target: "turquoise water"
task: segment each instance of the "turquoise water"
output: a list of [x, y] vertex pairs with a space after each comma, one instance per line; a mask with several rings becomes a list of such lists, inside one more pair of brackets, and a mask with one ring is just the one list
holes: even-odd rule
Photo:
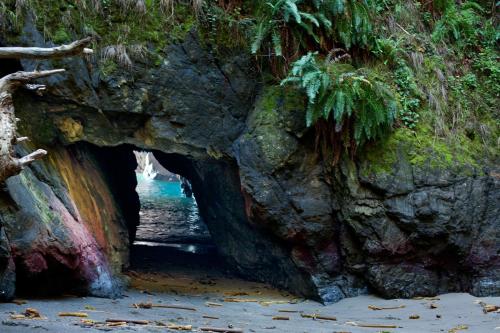
[[182, 201], [188, 203], [194, 200], [193, 199], [185, 197], [182, 192], [180, 182], [170, 182], [158, 180], [154, 180], [146, 179], [141, 173], [137, 173], [136, 175], [138, 183], [136, 190], [141, 198], [148, 200], [152, 200], [179, 199], [187, 199]]
[[180, 182], [169, 182], [158, 180], [153, 180], [145, 179], [142, 174], [137, 174], [138, 184], [136, 190], [139, 195], [141, 204], [140, 217], [140, 224], [137, 230], [136, 239], [136, 244], [144, 244], [149, 242], [152, 245], [160, 243], [204, 243], [210, 241], [210, 236], [207, 228], [200, 218], [195, 198], [186, 198], [182, 192]]

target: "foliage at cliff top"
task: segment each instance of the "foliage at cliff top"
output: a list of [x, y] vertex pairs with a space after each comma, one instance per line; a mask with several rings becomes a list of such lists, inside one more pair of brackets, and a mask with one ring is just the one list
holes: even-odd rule
[[[500, 89], [498, 58], [498, 41], [500, 34], [495, 21], [495, 3], [470, 1], [458, 2], [448, 0], [432, 1], [390, 0], [385, 1], [341, 0], [326, 1], [302, 0], [268, 0], [260, 7], [251, 50], [260, 59], [269, 59], [268, 70], [285, 83], [294, 83], [308, 101], [307, 126], [314, 125], [321, 142], [330, 144], [334, 163], [344, 150], [354, 154], [359, 146], [389, 135], [393, 127], [406, 129], [416, 137], [423, 133], [433, 138], [424, 144], [436, 149], [419, 149], [419, 143], [410, 136], [396, 135], [399, 139], [416, 146], [414, 151], [442, 153], [438, 147], [445, 145], [468, 156], [463, 161], [470, 164], [474, 160], [494, 160], [498, 158], [499, 139], [498, 100]], [[472, 149], [454, 149], [459, 146], [476, 148]]]
[[169, 44], [182, 41], [186, 35], [196, 24], [196, 11], [193, 3], [183, 1], [133, 0], [8, 0], [0, 4], [0, 28], [11, 31], [15, 34], [19, 32], [26, 20], [33, 20], [36, 26], [47, 41], [51, 41], [56, 44], [63, 44], [83, 36], [94, 36], [94, 48], [100, 51], [97, 56], [104, 71], [121, 68], [131, 70], [135, 61], [149, 62], [151, 60], [159, 62], [162, 53]]
[[500, 33], [498, 29], [496, 11], [499, 4], [483, 0], [472, 1], [434, 0], [429, 1], [409, 0], [266, 0], [259, 1], [237, 0], [8, 0], [0, 3], [1, 29], [14, 31], [32, 13], [39, 29], [47, 39], [60, 44], [82, 35], [94, 35], [100, 50], [101, 69], [105, 75], [122, 68], [130, 71], [136, 61], [160, 64], [166, 46], [183, 40], [187, 32], [194, 28], [198, 30], [203, 41], [219, 58], [228, 53], [243, 52], [253, 55], [267, 85], [277, 85], [282, 81], [295, 87], [302, 93], [308, 105], [307, 126], [314, 126], [316, 133], [334, 152], [337, 157], [345, 150], [354, 154], [362, 144], [370, 146], [370, 141], [379, 140], [394, 128], [402, 128], [417, 136], [421, 133], [434, 136], [432, 142], [453, 146], [465, 144], [484, 148], [484, 159], [497, 159], [499, 148], [499, 113], [500, 75], [498, 45]]

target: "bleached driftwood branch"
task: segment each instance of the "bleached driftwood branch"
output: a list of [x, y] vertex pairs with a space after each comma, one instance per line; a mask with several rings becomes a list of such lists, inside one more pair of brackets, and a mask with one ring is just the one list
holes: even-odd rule
[[92, 54], [93, 50], [85, 47], [91, 43], [91, 36], [80, 40], [75, 41], [70, 44], [47, 48], [33, 47], [0, 47], [0, 58], [14, 58], [21, 59], [19, 58], [32, 59], [49, 59], [69, 57], [82, 54]]
[[[15, 111], [13, 101], [13, 94], [19, 87], [23, 86], [30, 90], [40, 92], [46, 89], [45, 85], [37, 84], [30, 84], [33, 80], [64, 72], [64, 69], [54, 69], [52, 70], [26, 72], [22, 71], [10, 74], [0, 78], [0, 183], [3, 183], [6, 179], [19, 173], [23, 168], [36, 160], [44, 157], [47, 153], [44, 149], [39, 149], [23, 157], [17, 158], [14, 152], [14, 145], [27, 140], [27, 137], [17, 137], [17, 123], [19, 120], [15, 115]], [[0, 47], [0, 58], [14, 58], [47, 59], [67, 57], [82, 54], [92, 53], [91, 49], [86, 48], [91, 41], [90, 37], [69, 44], [50, 48], [26, 47]]]

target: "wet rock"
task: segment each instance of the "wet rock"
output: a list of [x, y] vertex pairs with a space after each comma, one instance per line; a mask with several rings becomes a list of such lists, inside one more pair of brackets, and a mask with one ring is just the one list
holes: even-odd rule
[[498, 278], [500, 274], [500, 270], [496, 269], [496, 268], [486, 274], [490, 274], [485, 276], [476, 277], [472, 279], [471, 293], [479, 297], [484, 297], [494, 295], [500, 295], [500, 282]]
[[385, 297], [392, 298], [410, 298], [418, 296], [431, 296], [436, 295], [439, 291], [439, 279], [436, 273], [416, 265], [404, 264], [400, 264], [392, 265], [387, 264], [383, 265], [373, 265], [369, 268], [367, 278], [369, 282], [375, 289], [379, 293]]
[[[336, 167], [325, 161], [315, 145], [314, 133], [304, 125], [304, 101], [289, 89], [259, 87], [249, 54], [228, 57], [222, 62], [201, 44], [196, 32], [192, 31], [183, 43], [167, 46], [161, 65], [137, 63], [135, 69], [104, 76], [88, 68], [82, 58], [62, 61], [71, 72], [48, 79], [49, 93], [42, 99], [22, 91], [16, 102], [17, 117], [31, 121], [21, 123], [23, 133], [51, 148], [48, 160], [32, 167], [9, 183], [10, 199], [5, 199], [22, 231], [10, 221], [6, 227], [18, 277], [45, 272], [63, 273], [87, 281], [87, 289], [109, 290], [111, 281], [106, 270], [117, 271], [127, 262], [128, 242], [133, 240], [138, 220], [138, 201], [131, 174], [135, 168], [128, 152], [136, 148], [152, 151], [164, 167], [188, 179], [199, 202], [200, 212], [222, 254], [235, 269], [250, 278], [272, 283], [301, 295], [329, 302], [366, 292], [370, 287], [385, 297], [414, 297], [449, 291], [467, 291], [479, 295], [499, 295], [500, 189], [498, 171], [462, 173], [451, 169], [412, 164], [403, 150], [397, 150], [397, 158], [384, 172], [369, 172], [368, 161], [344, 159]], [[26, 44], [42, 46], [46, 43], [29, 20], [21, 37]], [[91, 260], [84, 260], [86, 269], [76, 268], [84, 256], [79, 245], [90, 246]], [[90, 233], [92, 237], [71, 237], [73, 227], [81, 229], [80, 236]], [[30, 70], [35, 64], [30, 61], [22, 61], [23, 68]], [[42, 68], [51, 68], [51, 62], [42, 62]], [[90, 148], [81, 142], [91, 143], [101, 148]], [[2, 210], [0, 215], [9, 221], [8, 213]], [[80, 144], [66, 148], [77, 140]]]

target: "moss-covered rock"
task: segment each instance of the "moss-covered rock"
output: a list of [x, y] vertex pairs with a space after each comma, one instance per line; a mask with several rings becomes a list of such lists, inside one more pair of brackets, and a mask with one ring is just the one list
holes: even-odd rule
[[478, 140], [472, 140], [465, 136], [460, 136], [452, 138], [443, 138], [435, 135], [430, 128], [421, 125], [416, 131], [405, 128], [400, 128], [396, 130], [383, 140], [365, 147], [358, 157], [360, 164], [360, 173], [366, 176], [372, 174], [389, 174], [393, 173], [397, 164], [403, 159], [407, 160], [414, 168], [423, 169], [448, 169], [459, 174], [470, 175], [483, 172], [484, 163], [488, 161], [488, 157], [485, 153], [487, 147]]

